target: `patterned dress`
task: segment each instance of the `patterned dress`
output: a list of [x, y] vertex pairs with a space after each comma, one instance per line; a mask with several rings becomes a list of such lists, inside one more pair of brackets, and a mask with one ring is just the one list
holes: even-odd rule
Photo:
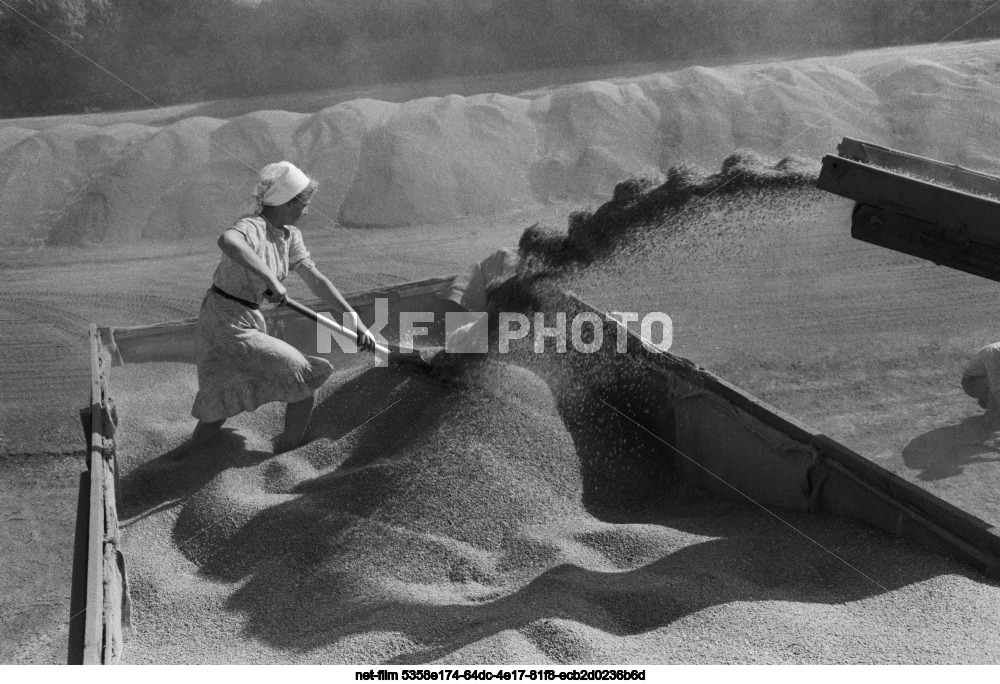
[[[210, 288], [203, 301], [198, 321], [198, 338], [197, 365], [199, 388], [191, 414], [202, 422], [217, 422], [272, 401], [294, 402], [309, 398], [326, 380], [334, 369], [325, 359], [304, 355], [292, 346], [267, 334], [265, 319], [259, 310], [247, 305], [263, 303], [267, 283], [224, 254], [213, 276], [213, 285], [246, 304], [224, 297]], [[298, 229], [290, 226], [285, 229], [275, 228], [259, 216], [246, 216], [233, 226], [281, 282], [287, 276], [290, 263], [293, 268], [310, 268], [314, 266]]]

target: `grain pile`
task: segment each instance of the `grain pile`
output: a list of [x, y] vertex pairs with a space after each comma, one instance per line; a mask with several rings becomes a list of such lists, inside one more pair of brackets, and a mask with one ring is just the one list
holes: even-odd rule
[[[665, 266], [661, 258], [668, 258], [674, 267], [690, 263], [696, 256], [690, 249], [691, 238], [706, 242], [717, 258], [748, 239], [746, 221], [731, 220], [731, 214], [741, 212], [750, 203], [762, 215], [751, 223], [762, 234], [766, 225], [772, 231], [778, 218], [776, 210], [787, 197], [802, 193], [787, 192], [815, 187], [819, 166], [810, 160], [788, 157], [775, 161], [748, 150], [729, 155], [723, 162], [719, 172], [709, 175], [690, 165], [671, 167], [662, 185], [643, 177], [632, 178], [616, 185], [611, 199], [595, 211], [585, 210], [570, 213], [566, 231], [554, 230], [537, 223], [525, 231], [519, 241], [519, 255], [536, 263], [528, 268], [549, 275], [605, 258], [604, 269], [610, 265], [618, 279], [628, 278], [626, 271], [634, 269], [628, 259], [646, 254], [654, 243], [668, 249], [656, 264], [661, 271]], [[587, 281], [603, 270], [586, 271]]]
[[125, 539], [138, 631], [127, 652], [129, 662], [518, 663], [822, 662], [990, 662], [1000, 657], [994, 625], [1000, 614], [1000, 589], [956, 563], [849, 521], [781, 512], [782, 518], [838, 555], [842, 561], [753, 505], [715, 500], [670, 480], [663, 445], [604, 406], [597, 397], [616, 403], [613, 377], [631, 378], [628, 367], [598, 369], [593, 388], [580, 388], [574, 362], [534, 360], [531, 371], [491, 356], [448, 385], [422, 375], [356, 365], [340, 369], [322, 389], [309, 444], [279, 457], [270, 453], [269, 437], [280, 429], [281, 413], [274, 404], [236, 418], [219, 442], [176, 464], [168, 448], [181, 443], [192, 425], [187, 413], [196, 388], [193, 368], [165, 364], [116, 369], [122, 432]]
[[880, 53], [874, 64], [854, 55], [766, 64], [700, 67], [613, 81], [594, 81], [521, 93], [419, 98], [402, 104], [363, 99], [340, 103], [310, 114], [265, 109], [226, 120], [198, 116], [164, 126], [128, 124], [104, 126], [63, 123], [38, 132], [0, 128], [0, 149], [8, 148], [0, 165], [0, 196], [4, 197], [0, 242], [48, 242], [58, 244], [181, 238], [215, 233], [233, 219], [258, 168], [278, 158], [292, 159], [323, 183], [313, 219], [353, 226], [405, 226], [540, 208], [551, 202], [603, 202], [615, 184], [637, 174], [657, 178], [682, 161], [713, 169], [736, 148], [770, 154], [816, 157], [830, 152], [845, 135], [996, 173], [1000, 150], [994, 142], [1000, 84], [987, 44], [926, 60], [919, 52]]

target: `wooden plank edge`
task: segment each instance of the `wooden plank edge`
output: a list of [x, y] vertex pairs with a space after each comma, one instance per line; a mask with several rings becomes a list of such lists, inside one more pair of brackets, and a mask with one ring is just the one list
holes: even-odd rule
[[120, 549], [120, 532], [118, 520], [118, 474], [115, 436], [118, 419], [113, 400], [110, 393], [110, 368], [114, 361], [103, 343], [103, 339], [99, 334], [97, 339], [98, 353], [100, 394], [100, 428], [102, 440], [103, 496], [104, 504], [103, 573], [104, 580], [103, 623], [103, 664], [119, 664], [123, 653], [123, 604], [128, 591], [118, 564], [122, 559]]
[[875, 164], [872, 160], [868, 159], [867, 150], [871, 149], [887, 156], [895, 157], [902, 161], [915, 162], [947, 172], [952, 173], [956, 172], [962, 175], [967, 175], [977, 179], [987, 180], [1000, 184], [1000, 177], [992, 174], [931, 158], [851, 138], [845, 137], [838, 146], [838, 156], [864, 163]]
[[[829, 155], [823, 157], [821, 173], [816, 187], [843, 197], [882, 208], [886, 206], [886, 201], [892, 201], [902, 206], [906, 206], [894, 198], [887, 199], [881, 194], [868, 192], [875, 184], [866, 179], [879, 176], [887, 177], [894, 182], [915, 186], [912, 194], [933, 192], [953, 194], [961, 198], [963, 202], [993, 211], [1000, 211], [1000, 200], [969, 192], [958, 188], [950, 187], [924, 179], [911, 176], [837, 156]], [[866, 178], [863, 183], [857, 183], [865, 188], [866, 192], [849, 194], [841, 189], [841, 178], [849, 175]], [[835, 171], [831, 169], [835, 163], [844, 165]]]
[[85, 627], [87, 611], [88, 567], [88, 543], [90, 480], [89, 472], [85, 470], [80, 473], [74, 542], [70, 603], [70, 611], [67, 660], [68, 665], [82, 665], [84, 661]]
[[88, 527], [87, 586], [86, 616], [84, 635], [84, 664], [101, 664], [103, 642], [104, 565], [103, 558], [103, 546], [105, 531], [103, 442], [102, 431], [101, 375], [99, 339], [96, 325], [90, 324], [91, 386], [91, 418], [88, 463], [90, 479], [89, 516]]

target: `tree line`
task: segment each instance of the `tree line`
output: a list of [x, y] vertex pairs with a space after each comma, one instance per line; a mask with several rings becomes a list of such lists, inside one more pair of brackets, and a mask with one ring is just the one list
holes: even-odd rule
[[226, 97], [236, 97], [438, 77], [629, 62], [718, 59], [876, 47], [930, 42], [1000, 37], [1000, 7], [991, 9], [993, 0], [627, 0], [1, 0], [0, 5], [0, 117], [152, 106]]

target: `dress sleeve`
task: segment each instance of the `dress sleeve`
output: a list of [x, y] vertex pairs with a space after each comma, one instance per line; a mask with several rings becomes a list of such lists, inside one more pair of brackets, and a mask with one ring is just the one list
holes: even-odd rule
[[239, 220], [233, 225], [231, 229], [241, 234], [247, 241], [253, 251], [260, 256], [262, 250], [261, 233], [260, 226], [248, 217], [244, 217]]
[[294, 227], [290, 229], [288, 256], [289, 266], [292, 268], [312, 268], [316, 265], [310, 258], [310, 253], [306, 248], [300, 231]]

